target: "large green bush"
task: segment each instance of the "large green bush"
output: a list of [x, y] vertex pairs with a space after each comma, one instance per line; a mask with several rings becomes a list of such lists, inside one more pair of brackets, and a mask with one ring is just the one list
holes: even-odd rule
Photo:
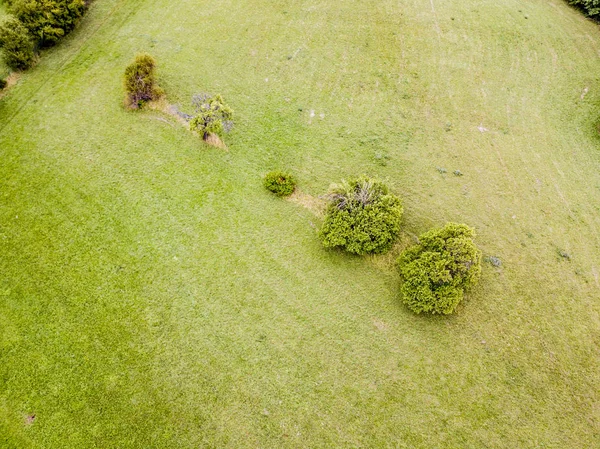
[[290, 174], [285, 172], [279, 171], [272, 171], [267, 174], [264, 179], [264, 185], [266, 189], [278, 196], [288, 196], [292, 194], [296, 186], [296, 181], [294, 177]]
[[567, 0], [569, 4], [577, 7], [585, 12], [588, 16], [596, 18], [600, 15], [600, 0]]
[[328, 196], [328, 203], [325, 220], [319, 233], [324, 246], [328, 248], [340, 248], [354, 254], [381, 253], [389, 250], [399, 235], [403, 209], [400, 199], [389, 192], [388, 187], [380, 181], [363, 176], [332, 187]]
[[34, 49], [34, 44], [27, 30], [17, 18], [13, 17], [9, 17], [0, 24], [0, 47], [3, 51], [3, 57], [7, 66], [14, 70], [24, 70], [28, 68], [33, 64], [35, 56]]
[[219, 95], [212, 96], [207, 94], [199, 94], [194, 96], [193, 101], [196, 111], [190, 122], [190, 129], [199, 133], [205, 141], [212, 134], [222, 137], [224, 132], [229, 132], [233, 125], [233, 110], [225, 104], [223, 98]]
[[39, 46], [44, 47], [53, 45], [72, 30], [85, 12], [86, 4], [83, 0], [12, 0], [9, 4], [9, 11], [16, 16], [19, 21], [26, 27], [33, 38]]
[[152, 56], [145, 53], [137, 55], [132, 63], [126, 68], [124, 78], [124, 85], [126, 92], [126, 101], [127, 105], [133, 108], [138, 108], [148, 101], [157, 100], [162, 94], [162, 90], [156, 85], [155, 72], [156, 62]]
[[448, 223], [445, 227], [428, 231], [419, 237], [419, 244], [404, 251], [398, 260], [398, 266], [403, 282], [401, 289], [403, 300], [411, 310], [417, 313], [426, 312], [434, 314], [451, 314], [463, 298], [465, 289], [477, 283], [481, 272], [481, 253], [473, 243], [474, 230], [464, 224]]

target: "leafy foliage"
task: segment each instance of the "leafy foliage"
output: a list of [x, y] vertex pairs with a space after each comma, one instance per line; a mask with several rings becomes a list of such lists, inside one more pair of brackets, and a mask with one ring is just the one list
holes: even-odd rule
[[156, 85], [155, 74], [156, 63], [153, 57], [145, 53], [137, 55], [132, 63], [126, 68], [124, 78], [124, 84], [127, 96], [126, 100], [128, 105], [133, 108], [139, 108], [145, 102], [157, 99], [163, 94], [162, 90]]
[[6, 87], [7, 83], [6, 79], [0, 78], [0, 90], [4, 89]]
[[60, 39], [73, 30], [76, 25], [78, 20], [82, 17], [86, 9], [86, 3], [82, 0], [12, 0], [9, 5], [9, 11], [17, 17], [17, 18], [29, 32], [34, 40], [42, 47], [46, 47], [56, 44]]
[[463, 298], [465, 289], [477, 283], [481, 272], [481, 253], [474, 244], [473, 239], [475, 234], [473, 229], [464, 224], [448, 223], [443, 228], [430, 230], [419, 237], [419, 244], [404, 251], [398, 260], [398, 267], [403, 280], [401, 289], [404, 301], [410, 309], [417, 313], [428, 312], [435, 314], [451, 314]]
[[233, 110], [225, 104], [221, 95], [212, 96], [208, 94], [198, 94], [193, 97], [193, 104], [197, 112], [190, 122], [190, 129], [197, 132], [202, 135], [203, 139], [207, 140], [210, 134], [214, 134], [221, 137], [224, 132], [229, 132], [233, 125]]
[[567, 0], [569, 4], [577, 7], [585, 12], [588, 16], [592, 17], [596, 17], [600, 15], [600, 0]]
[[264, 179], [264, 185], [266, 189], [278, 196], [287, 196], [292, 194], [296, 186], [296, 181], [294, 177], [290, 174], [285, 172], [279, 171], [272, 171], [267, 174]]
[[9, 17], [0, 24], [0, 46], [3, 50], [3, 54], [4, 60], [7, 66], [14, 70], [24, 70], [28, 68], [33, 64], [35, 56], [34, 49], [34, 44], [27, 30], [17, 18], [13, 17]]
[[398, 237], [403, 210], [400, 199], [394, 195], [390, 193], [386, 185], [380, 181], [363, 176], [331, 187], [328, 197], [329, 201], [324, 222], [319, 233], [325, 248], [342, 248], [353, 254], [382, 253], [389, 250]]

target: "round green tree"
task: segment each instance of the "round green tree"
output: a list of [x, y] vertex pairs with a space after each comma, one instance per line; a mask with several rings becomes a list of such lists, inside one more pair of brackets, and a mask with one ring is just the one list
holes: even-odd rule
[[288, 196], [292, 194], [296, 186], [296, 181], [294, 177], [290, 174], [285, 172], [279, 171], [272, 171], [267, 174], [264, 179], [264, 185], [266, 189], [278, 196]]
[[388, 187], [381, 181], [363, 176], [333, 186], [330, 190], [324, 223], [319, 232], [323, 245], [327, 248], [340, 248], [354, 254], [382, 253], [388, 251], [397, 239], [399, 234], [403, 209], [400, 199], [389, 192]]
[[475, 233], [473, 229], [464, 224], [448, 223], [443, 228], [430, 230], [419, 237], [419, 244], [405, 250], [398, 259], [398, 267], [403, 281], [401, 289], [403, 300], [411, 310], [417, 313], [426, 312], [434, 314], [452, 314], [463, 298], [465, 290], [477, 283], [481, 272], [481, 253], [474, 244], [473, 239]]

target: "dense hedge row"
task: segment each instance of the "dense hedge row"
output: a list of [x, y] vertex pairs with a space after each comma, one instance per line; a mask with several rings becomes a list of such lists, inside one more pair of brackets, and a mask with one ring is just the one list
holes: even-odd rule
[[3, 50], [4, 60], [7, 66], [14, 70], [24, 70], [30, 67], [33, 63], [35, 57], [34, 46], [34, 42], [28, 31], [20, 21], [14, 17], [8, 17], [0, 26], [0, 46]]
[[79, 20], [85, 12], [88, 4], [83, 0], [5, 0], [10, 16], [0, 24], [0, 47], [2, 48], [6, 65], [15, 70], [24, 70], [31, 66], [34, 61], [35, 53], [38, 49], [54, 45], [63, 37], [73, 30]]
[[570, 4], [580, 9], [584, 12], [589, 16], [595, 18], [600, 18], [600, 0], [567, 0], [569, 4]]

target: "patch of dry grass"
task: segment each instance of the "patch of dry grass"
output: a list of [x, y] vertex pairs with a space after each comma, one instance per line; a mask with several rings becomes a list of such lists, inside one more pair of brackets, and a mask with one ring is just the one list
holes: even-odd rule
[[324, 216], [327, 203], [324, 199], [311, 195], [302, 191], [297, 187], [292, 194], [285, 199], [291, 202], [297, 204], [311, 211], [312, 213], [321, 218]]

